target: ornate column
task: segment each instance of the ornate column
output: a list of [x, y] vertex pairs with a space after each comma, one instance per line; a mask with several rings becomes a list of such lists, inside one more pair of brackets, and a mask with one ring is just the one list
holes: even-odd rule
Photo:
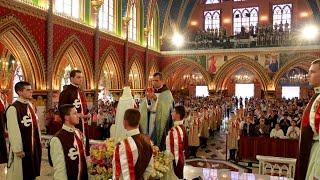
[[52, 108], [53, 104], [52, 99], [53, 99], [53, 95], [52, 80], [54, 63], [53, 60], [53, 4], [52, 0], [50, 0], [48, 1], [49, 5], [47, 16], [47, 30], [46, 28], [47, 34], [47, 64], [46, 68], [47, 68], [46, 72], [47, 82], [47, 100], [46, 109]]
[[123, 67], [124, 71], [124, 85], [127, 86], [129, 85], [129, 65], [128, 48], [128, 35], [129, 23], [131, 19], [132, 18], [125, 16], [127, 17], [123, 17], [123, 23], [126, 34], [125, 44], [124, 48], [126, 49], [124, 49], [125, 55], [124, 53], [125, 57], [124, 68]]
[[100, 49], [99, 40], [100, 36], [99, 23], [99, 11], [101, 6], [104, 2], [104, 0], [91, 0], [91, 4], [94, 10], [93, 12], [96, 16], [96, 25], [94, 37], [94, 68], [93, 66], [94, 73], [93, 71], [94, 77], [94, 95], [93, 104], [94, 106], [97, 105], [98, 101], [99, 85], [99, 68], [100, 64], [102, 66], [99, 55]]
[[145, 57], [145, 87], [149, 86], [148, 85], [149, 75], [149, 59], [148, 61], [149, 57], [148, 53], [149, 49], [149, 39], [148, 41], [149, 34], [149, 30], [150, 32], [149, 28], [145, 28], [144, 30], [144, 34], [146, 42]]

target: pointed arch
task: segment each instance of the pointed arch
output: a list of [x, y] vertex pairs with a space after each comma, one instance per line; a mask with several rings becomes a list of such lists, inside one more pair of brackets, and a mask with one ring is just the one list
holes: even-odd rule
[[320, 56], [305, 54], [300, 54], [295, 58], [290, 61], [289, 61], [282, 67], [278, 70], [273, 79], [273, 83], [274, 87], [277, 87], [282, 76], [292, 68], [296, 67], [300, 67], [308, 71], [308, 69], [310, 66], [312, 61], [318, 59]]
[[123, 73], [120, 72], [123, 72], [120, 63], [119, 65], [120, 60], [115, 48], [112, 46], [110, 46], [104, 53], [100, 59], [101, 64], [99, 66], [98, 74], [99, 80], [99, 84], [97, 82], [97, 85], [100, 85], [100, 80], [101, 82], [103, 74], [110, 82], [111, 81], [109, 90], [118, 89], [122, 89], [124, 80]]
[[130, 62], [129, 69], [129, 74], [127, 74], [127, 76], [131, 85], [131, 88], [134, 89], [144, 89], [144, 78], [145, 80], [144, 73], [145, 75], [143, 68], [144, 70], [143, 65], [138, 55], [133, 55]]
[[193, 60], [187, 59], [188, 58], [183, 58], [181, 59], [176, 61], [168, 65], [163, 71], [163, 75], [164, 79], [168, 79], [169, 76], [175, 72], [180, 69], [186, 69], [186, 68], [190, 69], [190, 68], [198, 70], [203, 76], [207, 84], [209, 85], [211, 80], [210, 74], [206, 71], [206, 69], [199, 64]]
[[249, 57], [241, 55], [235, 57], [231, 59], [227, 62], [218, 70], [216, 75], [214, 79], [215, 87], [216, 90], [221, 90], [226, 89], [226, 85], [227, 85], [226, 81], [237, 71], [242, 68], [244, 68], [251, 72], [257, 77], [261, 84], [264, 90], [267, 90], [268, 85], [270, 81], [270, 79], [264, 68], [257, 62]]
[[146, 78], [148, 86], [150, 87], [152, 86], [151, 79], [154, 73], [159, 72], [159, 67], [157, 61], [153, 60], [152, 60], [148, 70], [147, 76], [147, 80]]
[[22, 70], [25, 75], [25, 80], [31, 83], [35, 90], [46, 90], [45, 64], [44, 59], [42, 55], [38, 45], [34, 38], [16, 17], [12, 16], [6, 16], [0, 19], [0, 40], [2, 44], [6, 47], [21, 64]]
[[83, 44], [76, 35], [72, 35], [62, 44], [60, 48], [57, 52], [55, 57], [54, 58], [53, 74], [52, 75], [53, 88], [54, 90], [58, 90], [60, 86], [61, 82], [61, 77], [66, 66], [66, 65], [70, 64], [72, 68], [75, 68], [81, 70], [84, 75], [84, 89], [92, 89], [94, 88], [93, 83], [93, 72], [91, 59], [87, 51], [87, 50]]

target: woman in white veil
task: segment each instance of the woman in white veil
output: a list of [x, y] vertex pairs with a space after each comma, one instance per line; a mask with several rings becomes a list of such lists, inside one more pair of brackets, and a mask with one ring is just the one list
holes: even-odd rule
[[117, 107], [117, 110], [115, 120], [115, 125], [112, 125], [111, 130], [110, 128], [111, 133], [111, 137], [114, 138], [116, 143], [117, 143], [126, 138], [126, 130], [124, 129], [123, 122], [124, 114], [127, 109], [134, 108], [135, 104], [135, 102], [131, 93], [131, 91], [130, 87], [124, 87], [123, 89], [123, 93], [119, 100]]

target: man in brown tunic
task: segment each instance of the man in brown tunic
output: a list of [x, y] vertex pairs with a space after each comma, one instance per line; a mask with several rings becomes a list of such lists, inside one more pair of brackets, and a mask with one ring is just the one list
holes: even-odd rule
[[139, 130], [140, 112], [135, 109], [127, 109], [124, 115], [124, 127], [127, 131], [128, 138], [125, 139], [116, 145], [114, 154], [113, 159], [113, 179], [121, 179], [130, 180], [134, 179], [141, 180], [149, 178], [153, 170], [153, 159], [152, 154], [153, 152], [150, 138], [148, 136], [141, 134]]
[[7, 180], [33, 180], [40, 175], [41, 156], [42, 152], [41, 144], [40, 139], [40, 133], [38, 123], [38, 118], [32, 105], [30, 101], [32, 98], [32, 91], [30, 83], [24, 81], [20, 81], [15, 86], [15, 90], [19, 97], [11, 106], [9, 106], [6, 112], [8, 132], [9, 141], [10, 145], [8, 165], [8, 169]]
[[79, 118], [80, 118], [79, 125], [78, 123], [75, 127], [82, 131], [85, 136], [85, 144], [86, 154], [89, 155], [89, 142], [88, 131], [87, 133], [88, 128], [86, 128], [87, 124], [85, 121], [86, 119], [90, 118], [90, 115], [87, 107], [87, 103], [86, 98], [83, 91], [80, 88], [81, 85], [83, 81], [83, 75], [81, 71], [79, 70], [72, 70], [70, 73], [70, 85], [66, 85], [64, 89], [60, 94], [59, 99], [59, 103], [58, 105], [59, 107], [64, 104], [70, 104], [74, 105], [77, 110]]
[[49, 155], [49, 160], [50, 164], [54, 167], [54, 179], [61, 180], [88, 180], [88, 175], [87, 166], [85, 156], [84, 146], [81, 139], [83, 138], [82, 133], [77, 129], [75, 127], [79, 122], [77, 111], [74, 105], [66, 104], [59, 107], [60, 116], [64, 124], [63, 125], [61, 130], [57, 132], [55, 136], [50, 140]]

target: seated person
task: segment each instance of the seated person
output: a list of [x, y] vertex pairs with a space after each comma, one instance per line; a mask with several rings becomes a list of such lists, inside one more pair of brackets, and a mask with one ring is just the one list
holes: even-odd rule
[[257, 136], [261, 136], [268, 135], [269, 133], [269, 126], [267, 125], [265, 125], [265, 119], [262, 117], [261, 116], [260, 123], [260, 124], [255, 127], [255, 133]]
[[270, 138], [283, 138], [284, 136], [283, 130], [281, 129], [279, 124], [277, 123], [275, 126], [274, 130], [273, 128], [270, 134]]
[[300, 131], [299, 127], [296, 126], [296, 121], [292, 120], [291, 122], [291, 126], [288, 128], [287, 133], [286, 135], [291, 139], [299, 139]]

